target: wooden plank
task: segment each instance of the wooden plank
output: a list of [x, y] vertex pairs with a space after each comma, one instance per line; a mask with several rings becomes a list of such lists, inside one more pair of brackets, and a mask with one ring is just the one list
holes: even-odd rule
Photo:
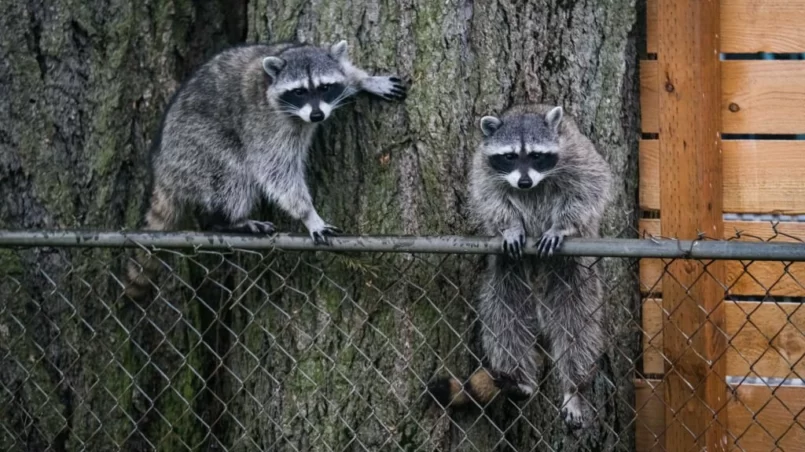
[[[802, 181], [805, 170], [805, 141], [765, 140], [728, 140], [722, 142], [723, 154], [723, 208], [726, 213], [754, 213], [801, 214], [805, 213], [805, 185]], [[660, 182], [659, 157], [659, 143], [655, 140], [644, 140], [640, 142], [639, 159], [639, 202], [642, 210], [660, 210], [659, 195]]]
[[752, 53], [756, 52], [793, 53], [805, 52], [805, 0], [721, 0], [721, 51], [727, 53]]
[[[794, 53], [805, 52], [805, 27], [801, 27], [805, 20], [805, 0], [721, 0], [721, 53], [751, 53], [760, 52], [783, 53]], [[657, 0], [647, 0], [646, 11], [647, 53], [657, 53]]]
[[[789, 296], [796, 297], [805, 296], [805, 262], [798, 262], [789, 264], [771, 261], [766, 262], [762, 261], [724, 261], [726, 278], [722, 281], [728, 286], [730, 295], [751, 296]], [[774, 230], [770, 222], [758, 221], [729, 221], [724, 223], [724, 239], [734, 238], [740, 232], [740, 240], [749, 241], [768, 240], [774, 236], [774, 241], [797, 243], [797, 238], [805, 238], [805, 223], [783, 222], [777, 225], [778, 235]], [[642, 293], [662, 293], [662, 276], [665, 265], [661, 259], [640, 259], [640, 284]], [[650, 237], [662, 237], [660, 220], [640, 219], [639, 228], [641, 236]]]
[[640, 61], [640, 96], [641, 118], [641, 129], [642, 133], [659, 133], [658, 92], [658, 84], [657, 61], [645, 60]]
[[[660, 135], [659, 143], [661, 226], [665, 234], [682, 239], [695, 239], [701, 231], [719, 238], [723, 233], [721, 142], [719, 132], [721, 121], [721, 81], [719, 59], [719, 1], [658, 0], [658, 85], [663, 87], [658, 96]], [[723, 291], [718, 282], [724, 279], [723, 264], [719, 261], [710, 262], [705, 273], [701, 261], [674, 260], [668, 266], [670, 271], [663, 274], [663, 310], [669, 314], [663, 316], [663, 349], [667, 367], [673, 365], [674, 372], [665, 372], [664, 389], [666, 416], [665, 446], [668, 451], [708, 450], [712, 452], [726, 450], [727, 411], [723, 409], [727, 401], [728, 389], [724, 380], [726, 366], [725, 353]]]
[[661, 380], [647, 380], [637, 379], [635, 383], [635, 413], [636, 452], [648, 452], [664, 450], [665, 412], [663, 400], [663, 389]]
[[729, 428], [730, 447], [735, 447], [735, 450], [752, 451], [772, 451], [805, 452], [805, 419], [805, 386], [793, 386], [769, 387], [765, 385], [752, 385], [742, 384], [734, 389], [734, 395], [727, 405]]
[[722, 132], [727, 133], [767, 133], [772, 134], [805, 133], [805, 61], [723, 61], [722, 65]]
[[658, 45], [657, 40], [658, 27], [657, 20], [657, 0], [646, 0], [646, 39], [647, 53], [652, 54], [656, 54]]
[[[789, 302], [737, 302], [725, 301], [726, 328], [728, 345], [726, 361], [726, 375], [735, 376], [793, 378], [805, 377], [805, 304]], [[653, 375], [662, 374], [664, 370], [664, 361], [662, 353], [663, 333], [662, 327], [663, 315], [661, 300], [650, 298], [643, 302], [643, 373]]]

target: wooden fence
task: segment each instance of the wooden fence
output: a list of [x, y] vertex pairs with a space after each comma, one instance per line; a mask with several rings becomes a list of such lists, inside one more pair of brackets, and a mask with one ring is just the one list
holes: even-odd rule
[[[646, 214], [639, 227], [648, 235], [693, 239], [700, 233], [712, 238], [733, 238], [739, 230], [741, 240], [790, 240], [794, 237], [805, 238], [805, 222], [796, 222], [796, 217], [784, 217], [775, 230], [769, 221], [745, 221], [744, 214], [805, 215], [805, 140], [795, 134], [805, 134], [805, 60], [756, 59], [759, 53], [782, 54], [805, 53], [805, 0], [647, 0], [647, 55], [641, 63], [641, 99], [643, 139], [640, 144], [640, 207]], [[641, 262], [640, 277], [644, 295], [643, 315], [644, 353], [636, 400], [638, 450], [686, 451], [690, 450], [805, 451], [805, 304], [805, 263], [726, 261], [707, 265], [646, 259]]]

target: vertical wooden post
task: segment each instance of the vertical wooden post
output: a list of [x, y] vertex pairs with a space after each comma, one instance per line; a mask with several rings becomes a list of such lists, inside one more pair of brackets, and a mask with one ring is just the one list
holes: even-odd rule
[[[711, 238], [723, 238], [720, 119], [719, 0], [659, 0], [658, 25], [659, 140], [661, 229], [663, 236], [694, 240], [700, 232]], [[665, 357], [666, 451], [718, 451], [727, 449], [725, 405], [727, 401], [724, 324], [724, 289], [719, 283], [725, 281], [721, 262], [677, 261], [671, 263], [663, 277], [663, 332]]]

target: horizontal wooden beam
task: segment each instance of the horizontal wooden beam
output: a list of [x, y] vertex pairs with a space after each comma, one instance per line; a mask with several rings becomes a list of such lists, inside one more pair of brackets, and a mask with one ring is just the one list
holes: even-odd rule
[[[730, 294], [745, 296], [805, 296], [805, 264], [801, 262], [790, 264], [772, 261], [743, 262], [739, 261], [725, 261], [725, 280], [721, 282], [728, 286]], [[750, 241], [767, 240], [776, 235], [770, 222], [756, 221], [725, 221], [724, 226], [724, 239], [734, 238], [739, 230], [742, 235], [742, 240]], [[665, 266], [661, 259], [640, 259], [640, 284], [642, 293], [662, 293], [662, 276]], [[778, 223], [777, 230], [780, 234], [773, 240], [783, 242], [798, 242], [785, 234], [795, 237], [805, 237], [805, 223]], [[644, 219], [639, 222], [640, 235], [662, 237], [660, 220]]]
[[[805, 141], [763, 140], [726, 140], [722, 142], [723, 156], [723, 210], [728, 213], [756, 213], [801, 214], [805, 213], [805, 185], [802, 181], [805, 173]], [[659, 146], [658, 140], [642, 140], [640, 144], [639, 157], [639, 204], [643, 210], [661, 210], [660, 201], [660, 187]]]
[[[789, 302], [735, 302], [725, 301], [727, 344], [726, 371], [729, 376], [768, 377], [795, 379], [805, 376], [805, 307], [801, 303]], [[643, 318], [643, 372], [650, 375], [663, 374], [665, 362], [662, 354], [663, 334], [662, 328], [663, 314], [661, 300], [651, 298], [644, 301], [642, 310]]]
[[[721, 133], [790, 134], [805, 133], [805, 123], [802, 119], [805, 115], [805, 61], [759, 61], [721, 61]], [[645, 60], [640, 63], [641, 109], [641, 129], [643, 133], [661, 133], [658, 109], [660, 84], [657, 61]]]
[[[805, 407], [805, 387], [787, 386], [781, 387], [744, 384], [733, 388], [734, 392], [726, 407], [728, 414], [727, 437], [729, 441], [729, 450], [756, 451], [784, 450], [788, 452], [805, 452], [805, 430], [802, 426], [801, 416]], [[665, 406], [662, 399], [664, 389], [662, 380], [635, 380], [635, 412], [636, 452], [653, 452], [666, 450], [663, 445], [666, 428], [665, 417]]]
[[[721, 0], [720, 24], [721, 36], [721, 53], [754, 53], [759, 52], [782, 53], [792, 53], [805, 52], [805, 29], [802, 25], [805, 21], [805, 0]], [[657, 0], [647, 0], [646, 16], [647, 24], [647, 53], [657, 53]]]

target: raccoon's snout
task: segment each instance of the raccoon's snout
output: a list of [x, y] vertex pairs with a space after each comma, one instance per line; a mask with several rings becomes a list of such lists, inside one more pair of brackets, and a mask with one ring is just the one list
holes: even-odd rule
[[321, 110], [317, 109], [311, 112], [309, 118], [310, 116], [310, 121], [314, 123], [324, 121], [325, 117], [324, 113]]
[[523, 189], [527, 189], [531, 188], [533, 183], [531, 179], [528, 175], [524, 175], [517, 181], [518, 188]]

